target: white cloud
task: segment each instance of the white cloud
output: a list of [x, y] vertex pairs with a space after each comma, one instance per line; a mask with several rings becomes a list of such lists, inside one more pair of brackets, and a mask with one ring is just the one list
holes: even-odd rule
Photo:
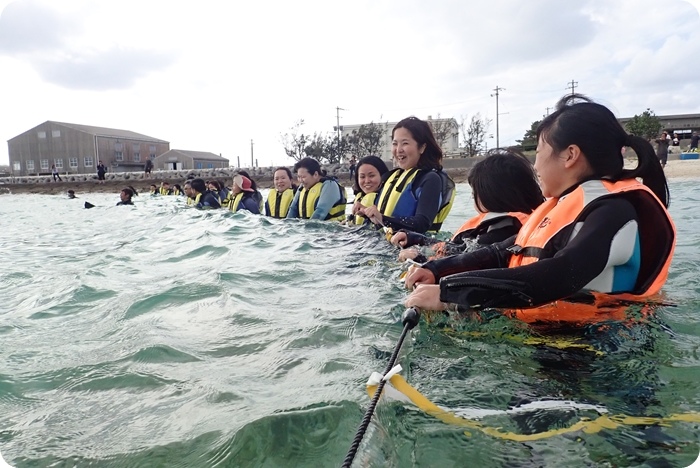
[[[56, 2], [17, 0], [0, 13], [0, 90], [2, 139], [7, 140], [47, 119], [128, 129], [170, 141], [173, 148], [209, 151], [249, 164], [251, 138], [260, 165], [288, 163], [278, 139], [298, 118], [305, 118], [307, 131], [331, 131], [336, 122], [336, 106], [342, 107], [340, 124], [399, 119], [408, 115], [455, 117], [477, 113], [494, 120], [490, 131], [495, 134], [495, 99], [490, 96], [497, 85], [505, 89], [499, 98], [499, 134], [501, 145], [513, 143], [567, 91], [567, 81], [576, 80], [578, 90], [611, 107], [619, 116], [630, 116], [650, 107], [658, 114], [698, 113], [698, 55], [700, 47], [700, 16], [689, 2], [681, 0], [587, 0], [582, 2], [497, 0], [445, 0], [427, 3], [422, 0], [360, 0], [346, 4], [316, 0], [223, 3], [213, 0], [193, 2], [82, 0]], [[7, 145], [0, 145], [0, 163], [7, 163]]]

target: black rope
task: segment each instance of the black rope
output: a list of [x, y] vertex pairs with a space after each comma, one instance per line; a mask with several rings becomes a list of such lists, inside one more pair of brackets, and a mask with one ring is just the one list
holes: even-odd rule
[[[342, 468], [350, 468], [360, 444], [368, 427], [386, 382], [383, 378], [379, 383], [370, 404], [365, 414], [343, 463]], [[383, 375], [387, 375], [394, 366], [403, 342], [408, 332], [417, 325], [421, 314], [417, 308], [411, 307], [404, 312], [402, 319], [404, 327], [401, 335]]]

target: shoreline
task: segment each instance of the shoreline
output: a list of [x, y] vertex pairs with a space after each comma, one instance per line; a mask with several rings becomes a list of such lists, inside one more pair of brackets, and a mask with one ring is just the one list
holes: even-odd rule
[[[129, 185], [133, 186], [140, 193], [149, 193], [149, 187], [152, 183], [159, 185], [161, 181], [166, 181], [171, 184], [184, 182], [185, 180], [178, 182], [169, 177], [159, 177], [156, 171], [151, 179], [141, 178], [126, 181], [121, 179], [106, 180], [104, 184], [99, 184], [94, 175], [88, 175], [95, 180], [30, 183], [10, 183], [0, 184], [0, 195], [7, 194], [47, 194], [51, 195], [64, 194], [69, 190], [74, 190], [77, 194], [84, 193], [119, 193], [121, 189]], [[700, 160], [678, 160], [674, 159], [668, 161], [665, 169], [666, 179], [695, 179], [700, 178]], [[469, 172], [469, 168], [450, 168], [445, 170], [456, 183], [465, 183]], [[260, 189], [268, 189], [273, 185], [270, 177], [254, 177]], [[337, 175], [339, 183], [347, 187], [352, 186], [352, 181], [347, 173]], [[220, 180], [228, 177], [215, 177]]]

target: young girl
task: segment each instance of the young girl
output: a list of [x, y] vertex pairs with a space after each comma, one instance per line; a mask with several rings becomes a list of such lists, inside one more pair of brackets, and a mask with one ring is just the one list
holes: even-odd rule
[[[533, 310], [516, 310], [512, 314], [526, 321], [539, 320], [545, 315], [556, 320], [564, 314], [573, 317], [594, 314], [597, 306], [622, 300], [642, 300], [657, 293], [666, 281], [675, 243], [675, 227], [668, 212], [669, 192], [664, 172], [651, 144], [643, 138], [627, 134], [610, 110], [579, 95], [571, 95], [561, 99], [555, 112], [544, 118], [537, 131], [538, 144], [535, 167], [546, 200], [529, 218], [516, 237], [469, 253], [432, 261], [410, 272], [406, 278], [406, 287], [417, 286], [405, 302], [409, 306], [439, 310], [451, 303], [470, 308], [532, 308], [556, 302]], [[638, 166], [630, 170], [623, 169], [622, 146], [630, 146], [638, 156]]]
[[[457, 231], [449, 242], [440, 242], [433, 238], [409, 231], [400, 231], [391, 238], [392, 244], [403, 247], [419, 246], [430, 246], [429, 253], [433, 257], [441, 257], [464, 252], [471, 246], [481, 246], [503, 241], [518, 233], [527, 218], [544, 200], [540, 187], [531, 164], [521, 153], [514, 149], [507, 150], [491, 150], [485, 159], [473, 166], [468, 177], [468, 182], [472, 189], [474, 205], [478, 215], [466, 221]], [[405, 248], [399, 255], [400, 260], [413, 259], [418, 262], [423, 263], [429, 259], [416, 248]]]

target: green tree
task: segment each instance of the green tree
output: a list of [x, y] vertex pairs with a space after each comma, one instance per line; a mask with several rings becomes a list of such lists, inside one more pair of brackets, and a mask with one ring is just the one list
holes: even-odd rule
[[353, 130], [351, 134], [345, 137], [347, 146], [347, 153], [354, 155], [358, 159], [370, 155], [377, 155], [382, 151], [384, 131], [380, 125], [371, 122], [370, 124], [362, 125], [357, 130]]
[[334, 164], [342, 162], [349, 151], [350, 146], [347, 136], [341, 136], [339, 141], [336, 134], [328, 134], [325, 139], [324, 146], [324, 155], [321, 161], [326, 164]]
[[307, 140], [307, 145], [304, 149], [305, 156], [313, 158], [320, 162], [325, 158], [326, 152], [326, 138], [322, 135], [317, 133], [313, 133], [315, 134]]
[[528, 151], [536, 149], [537, 145], [537, 139], [536, 135], [537, 129], [541, 123], [541, 119], [532, 123], [530, 129], [525, 132], [523, 139], [516, 141], [521, 150]]
[[305, 148], [310, 144], [310, 137], [301, 132], [301, 128], [304, 124], [304, 120], [300, 119], [294, 123], [289, 132], [280, 135], [281, 137], [281, 142], [288, 157], [298, 161], [306, 156]]
[[650, 140], [658, 137], [659, 133], [662, 128], [662, 124], [659, 118], [655, 115], [653, 111], [648, 108], [640, 115], [636, 115], [629, 120], [625, 125], [626, 129], [630, 134], [642, 137]]

